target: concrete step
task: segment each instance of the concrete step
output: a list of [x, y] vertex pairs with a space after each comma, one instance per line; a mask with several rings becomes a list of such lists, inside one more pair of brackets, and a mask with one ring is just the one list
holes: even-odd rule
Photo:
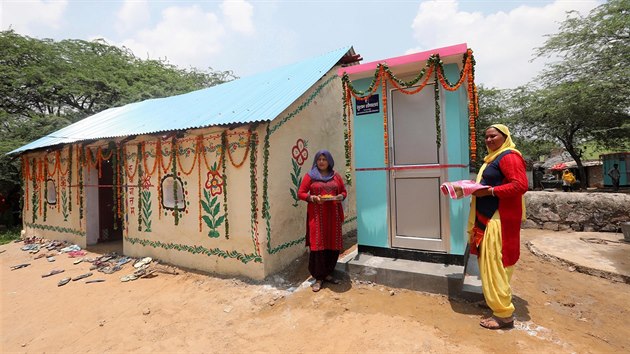
[[380, 257], [355, 251], [342, 257], [338, 262], [336, 269], [348, 274], [351, 279], [368, 281], [387, 286], [459, 297], [466, 297], [461, 294], [464, 270], [464, 266], [453, 265]]
[[468, 255], [465, 269], [463, 282], [462, 289], [463, 292], [466, 292], [478, 294], [482, 294], [482, 287], [479, 269], [478, 264], [478, 260], [476, 255], [471, 254]]

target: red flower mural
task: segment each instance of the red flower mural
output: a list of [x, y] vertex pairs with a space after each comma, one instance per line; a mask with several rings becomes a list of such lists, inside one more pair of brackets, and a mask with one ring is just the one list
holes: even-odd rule
[[301, 167], [308, 158], [307, 141], [299, 138], [296, 142], [291, 151], [292, 155], [292, 161], [291, 159], [292, 166], [291, 179], [293, 183], [294, 188], [289, 189], [294, 202], [291, 206], [297, 207], [299, 200], [297, 194], [300, 185], [302, 180], [302, 172]]
[[304, 162], [308, 159], [308, 151], [306, 147], [306, 143], [302, 139], [298, 139], [296, 143], [297, 144], [292, 147], [292, 156], [295, 161], [301, 166], [302, 166]]
[[215, 170], [210, 170], [207, 174], [207, 180], [205, 184], [206, 189], [210, 189], [211, 195], [214, 196], [218, 195], [222, 193], [223, 182], [221, 174], [217, 171]]
[[145, 175], [142, 180], [142, 188], [145, 190], [149, 190], [149, 188], [153, 186], [151, 182], [151, 176], [147, 175]]

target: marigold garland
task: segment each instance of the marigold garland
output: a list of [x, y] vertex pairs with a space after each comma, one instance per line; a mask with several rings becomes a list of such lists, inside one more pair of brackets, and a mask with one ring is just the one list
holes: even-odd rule
[[72, 210], [72, 166], [73, 158], [72, 147], [71, 145], [68, 149], [68, 172], [67, 170], [68, 178], [68, 209], [71, 214]]
[[[48, 203], [47, 182], [46, 175], [47, 177], [48, 164], [47, 157], [45, 156], [43, 161], [41, 161], [42, 167], [42, 176], [43, 182], [39, 182], [43, 184], [43, 187], [38, 189], [40, 189], [40, 214], [41, 216], [43, 211], [43, 221], [46, 222], [47, 218], [47, 213]], [[44, 190], [44, 197], [46, 198], [46, 202], [44, 204], [42, 201], [43, 198], [41, 196], [41, 190]]]
[[242, 162], [238, 163], [238, 164], [234, 162], [230, 149], [228, 141], [226, 135], [225, 145], [226, 150], [227, 148], [227, 154], [229, 159], [231, 163], [235, 168], [239, 168], [243, 165], [247, 158], [248, 153], [250, 150], [250, 144], [252, 133], [253, 132], [249, 131], [247, 133], [247, 139], [246, 150], [243, 156]]
[[223, 193], [224, 205], [223, 203], [224, 213], [225, 235], [226, 239], [229, 239], [229, 226], [227, 197], [228, 190], [227, 185], [226, 162], [226, 157], [225, 159], [226, 152], [226, 148], [229, 152], [229, 147], [227, 144], [227, 130], [224, 130], [221, 136], [221, 143], [222, 141], [221, 150], [221, 164], [222, 168], [223, 188]]
[[384, 70], [382, 66], [380, 68], [380, 75], [382, 79], [382, 92], [383, 114], [384, 141], [384, 163], [386, 167], [388, 165], [389, 157], [388, 131], [388, 121], [387, 98], [387, 85], [386, 78], [384, 74]]
[[29, 201], [28, 203], [29, 195], [29, 190], [30, 172], [28, 160], [26, 156], [22, 154], [21, 158], [22, 162], [22, 176], [24, 183], [25, 194], [24, 203], [25, 210], [29, 210]]
[[256, 251], [256, 255], [260, 255], [259, 235], [258, 224], [258, 204], [257, 206], [258, 199], [257, 176], [257, 156], [258, 134], [249, 130], [249, 145], [251, 145], [250, 154], [250, 179], [251, 201], [251, 225], [252, 239]]
[[206, 155], [205, 154], [205, 148], [203, 144], [203, 134], [196, 137], [195, 145], [198, 152], [194, 157], [198, 160], [197, 163], [198, 190], [198, 200], [197, 198], [198, 206], [198, 222], [199, 232], [202, 232], [202, 216], [201, 193], [202, 189], [201, 178], [201, 170], [202, 154]]
[[130, 156], [127, 156], [127, 148], [125, 144], [123, 147], [125, 159], [124, 163], [126, 175], [127, 175], [129, 182], [131, 182], [134, 180], [139, 168], [139, 161], [141, 158], [141, 144], [138, 144], [139, 148], [136, 157], [134, 165], [135, 165], [132, 174], [129, 170], [129, 166], [126, 162], [130, 160]]
[[[342, 77], [344, 110], [343, 111], [344, 125], [351, 129], [348, 119], [352, 111], [352, 99], [364, 101], [368, 99], [376, 92], [378, 85], [382, 85], [383, 100], [385, 165], [389, 165], [387, 126], [387, 105], [386, 86], [388, 81], [403, 94], [414, 94], [421, 91], [428, 83], [429, 79], [433, 73], [435, 80], [434, 92], [436, 108], [436, 143], [439, 148], [441, 144], [441, 133], [439, 99], [439, 88], [438, 84], [448, 91], [455, 91], [460, 88], [465, 80], [468, 84], [469, 131], [470, 137], [470, 158], [473, 162], [476, 158], [476, 138], [475, 123], [478, 116], [478, 100], [476, 88], [474, 81], [474, 70], [475, 62], [472, 50], [468, 49], [463, 58], [463, 66], [456, 84], [452, 84], [444, 74], [443, 64], [438, 54], [431, 55], [427, 61], [426, 65], [415, 78], [410, 81], [401, 80], [395, 76], [386, 63], [378, 64], [371, 83], [365, 91], [355, 90], [346, 72]], [[351, 153], [349, 145], [346, 141], [346, 166], [349, 167], [351, 162]], [[418, 83], [424, 76], [424, 80], [420, 86], [411, 90], [406, 89]], [[344, 132], [344, 138], [349, 135]]]

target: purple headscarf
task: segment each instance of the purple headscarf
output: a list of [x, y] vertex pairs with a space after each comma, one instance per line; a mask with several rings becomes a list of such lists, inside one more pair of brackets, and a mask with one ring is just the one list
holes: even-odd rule
[[[333, 169], [334, 165], [334, 160], [331, 154], [328, 150], [319, 150], [315, 155], [311, 170], [308, 173], [311, 179], [315, 181], [321, 181], [325, 182], [329, 181], [333, 178], [335, 173]], [[329, 167], [328, 166], [329, 174], [326, 176], [322, 176], [317, 166], [317, 161], [321, 155], [324, 155], [328, 161]]]

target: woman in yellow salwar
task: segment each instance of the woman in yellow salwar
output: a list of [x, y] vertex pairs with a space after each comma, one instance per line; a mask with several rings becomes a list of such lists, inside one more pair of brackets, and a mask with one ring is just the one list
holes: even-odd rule
[[510, 284], [514, 266], [520, 255], [520, 226], [525, 214], [523, 196], [528, 187], [524, 160], [512, 141], [509, 130], [505, 125], [495, 124], [485, 130], [485, 141], [488, 152], [477, 176], [477, 182], [490, 187], [476, 191], [473, 195], [468, 223], [468, 230], [471, 253], [478, 256], [483, 293], [487, 304], [493, 312], [492, 316], [484, 319], [480, 322], [481, 326], [490, 329], [510, 328], [514, 326], [512, 295]]

